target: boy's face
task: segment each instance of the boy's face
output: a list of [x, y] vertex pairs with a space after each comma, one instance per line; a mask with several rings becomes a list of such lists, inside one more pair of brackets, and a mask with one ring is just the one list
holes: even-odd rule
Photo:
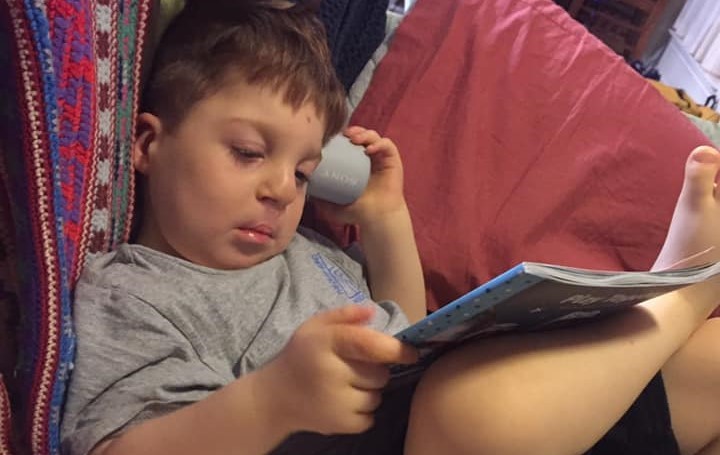
[[139, 120], [140, 132], [136, 141], [133, 158], [136, 169], [147, 177], [146, 208], [138, 240], [142, 244], [208, 267], [224, 269], [237, 269], [253, 266], [283, 251], [291, 240], [299, 223], [306, 196], [307, 179], [319, 162], [325, 126], [312, 104], [308, 103], [295, 110], [283, 101], [283, 95], [266, 88], [239, 82], [228, 85], [215, 94], [198, 102], [173, 132], [163, 129], [162, 122], [152, 114], [142, 114]]

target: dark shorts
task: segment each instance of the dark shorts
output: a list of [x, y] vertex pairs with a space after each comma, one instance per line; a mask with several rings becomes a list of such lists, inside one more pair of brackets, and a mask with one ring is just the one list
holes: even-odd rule
[[670, 414], [665, 388], [661, 374], [657, 374], [622, 418], [586, 455], [680, 455], [680, 451], [672, 429]]
[[[290, 437], [271, 453], [271, 455], [402, 455], [410, 407], [415, 386], [407, 385], [388, 392], [384, 395], [383, 403], [376, 413], [376, 425], [366, 432], [358, 435], [325, 436], [312, 433], [299, 433]], [[623, 417], [586, 455], [681, 455], [672, 430], [666, 394], [662, 377], [657, 374]]]
[[402, 455], [408, 422], [409, 412], [416, 383], [411, 383], [389, 390], [384, 393], [382, 404], [375, 413], [375, 423], [373, 427], [364, 433], [353, 435], [343, 435], [325, 436], [312, 433], [299, 433], [290, 437], [269, 455]]

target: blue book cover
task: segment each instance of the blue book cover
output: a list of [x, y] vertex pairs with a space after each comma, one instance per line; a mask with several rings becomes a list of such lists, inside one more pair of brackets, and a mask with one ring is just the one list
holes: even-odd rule
[[422, 371], [433, 360], [447, 350], [469, 340], [510, 332], [549, 330], [600, 318], [666, 293], [710, 278], [720, 273], [720, 262], [695, 267], [649, 272], [598, 271], [531, 262], [523, 262], [448, 304], [395, 335], [399, 339], [416, 347], [420, 353], [420, 362], [410, 366], [393, 366], [391, 370], [395, 376], [403, 376]]

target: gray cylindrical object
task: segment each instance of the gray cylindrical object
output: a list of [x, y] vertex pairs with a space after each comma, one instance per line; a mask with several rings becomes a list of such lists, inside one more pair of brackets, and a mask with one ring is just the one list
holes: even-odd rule
[[369, 179], [371, 167], [370, 158], [366, 155], [364, 147], [352, 144], [346, 136], [340, 134], [331, 139], [322, 151], [322, 160], [311, 176], [308, 191], [310, 196], [329, 201], [337, 204], [346, 205], [352, 203], [364, 192]]

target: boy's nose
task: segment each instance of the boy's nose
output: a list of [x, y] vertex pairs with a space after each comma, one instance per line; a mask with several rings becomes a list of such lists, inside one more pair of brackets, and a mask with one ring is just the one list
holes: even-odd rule
[[260, 195], [261, 199], [272, 202], [273, 204], [284, 207], [294, 201], [297, 196], [297, 186], [295, 176], [295, 169], [279, 169], [275, 168], [268, 171], [266, 176], [260, 188]]

